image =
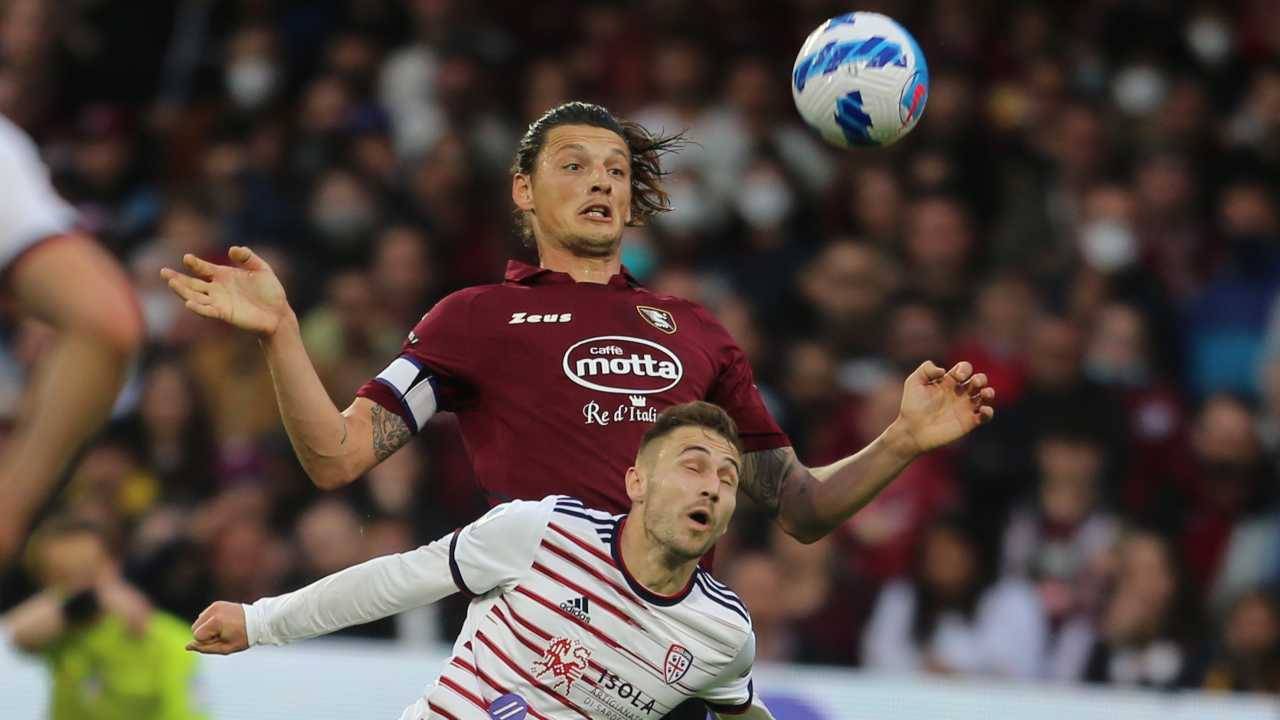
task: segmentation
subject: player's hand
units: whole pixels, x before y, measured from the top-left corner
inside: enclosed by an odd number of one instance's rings
[[[284,289],[269,265],[246,246],[233,246],[228,253],[234,265],[226,266],[208,262],[189,254],[184,255],[183,262],[192,275],[184,274],[166,267],[161,270],[161,275],[190,310],[202,316],[221,320],[238,328],[269,337],[290,312]]]
[[[991,403],[995,396],[995,389],[987,386],[987,376],[982,373],[974,373],[970,363],[962,361],[946,371],[927,360],[906,379],[899,415],[894,424],[912,444],[914,453],[923,453],[954,441],[991,419],[995,413]]]
[[[192,625],[194,640],[186,645],[186,650],[209,654],[227,655],[245,650],[249,648],[244,610],[239,604],[222,601],[217,601],[204,610]]]

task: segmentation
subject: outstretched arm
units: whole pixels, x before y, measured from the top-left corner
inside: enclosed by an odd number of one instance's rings
[[[969,362],[960,362],[947,372],[927,361],[906,379],[899,417],[877,439],[857,453],[826,466],[808,469],[800,462],[791,446],[745,454],[741,482],[743,490],[774,516],[786,531],[802,542],[814,542],[832,531],[873,499],[919,455],[960,438],[993,416],[994,389],[987,387],[987,377],[981,373],[975,374]]]
[[[278,645],[331,633],[346,627],[370,622],[442,599],[458,591],[449,567],[449,539],[444,539],[406,553],[380,557],[335,573],[296,591],[275,597],[261,599],[249,605],[215,601],[192,624],[194,638],[186,649],[208,654],[230,654],[263,644]]]
[[[513,501],[499,506],[458,532],[410,552],[380,557],[328,576],[297,591],[245,605],[217,602],[204,611],[193,625],[194,640],[187,649],[205,653],[228,654],[261,644],[282,644],[333,632],[344,627],[365,623],[437,601],[459,591],[478,595],[500,587],[511,587],[528,570],[557,500],[554,496],[538,502]]]
[[[296,315],[288,304],[283,287],[268,264],[246,247],[234,247],[228,252],[234,266],[220,266],[186,254],[183,261],[191,276],[165,268],[161,274],[190,311],[257,334],[265,352],[283,423],[298,459],[312,481],[323,490],[343,486],[369,470],[407,442],[411,435],[403,420],[369,400],[358,398],[344,411],[339,411],[328,395],[304,347]]]

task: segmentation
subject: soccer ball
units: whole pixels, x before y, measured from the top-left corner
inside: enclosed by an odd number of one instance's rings
[[[929,90],[929,77],[925,58],[918,44],[908,31],[888,16],[869,12],[853,12],[827,20],[810,34],[800,50],[793,69],[792,84],[793,98],[801,116],[829,142],[843,148],[858,146],[887,146],[902,138],[916,125],[924,110]]]

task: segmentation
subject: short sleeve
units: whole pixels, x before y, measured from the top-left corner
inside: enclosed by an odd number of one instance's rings
[[[697,312],[708,335],[708,340],[717,356],[719,371],[706,400],[722,407],[736,422],[743,447],[747,452],[772,449],[789,446],[791,442],[778,425],[765,405],[755,381],[753,372],[745,354],[725,329],[704,309],[698,307]]]
[[[4,188],[0,195],[0,267],[6,267],[28,248],[46,238],[73,230],[77,217],[75,210],[58,195],[50,182],[48,170],[40,158],[36,146],[24,132],[8,120],[0,116],[0,187]]]
[[[461,591],[472,596],[481,595],[495,589],[509,590],[530,570],[555,505],[553,496],[539,501],[513,501],[496,506],[483,516],[455,533],[450,541],[449,558],[450,571],[456,584]]]
[[[738,654],[725,668],[712,686],[703,691],[700,696],[715,713],[733,715],[745,713],[751,706],[754,695],[752,669],[754,660],[755,640],[754,633],[750,632]]]
[[[477,367],[473,333],[469,333],[470,302],[475,288],[451,294],[440,301],[420,320],[407,337],[398,356],[378,375],[364,384],[356,393],[357,397],[366,397],[400,416],[414,433],[418,432],[436,411],[454,411],[464,404],[475,386]]]

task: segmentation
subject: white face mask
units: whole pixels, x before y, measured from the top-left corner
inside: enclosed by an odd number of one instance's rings
[[[758,230],[775,229],[790,213],[793,205],[793,197],[790,189],[783,181],[773,178],[762,178],[746,182],[737,196],[737,209],[749,225]]]
[[[227,68],[225,80],[229,94],[235,103],[243,109],[257,108],[270,99],[276,88],[279,70],[269,61],[262,58],[251,58],[236,61]]]
[[[1086,224],[1081,230],[1079,238],[1079,249],[1086,263],[1092,267],[1104,273],[1112,273],[1126,268],[1136,260],[1138,255],[1138,246],[1137,241],[1128,225],[1111,220],[1098,220]]]
[[[1208,65],[1217,65],[1227,60],[1233,51],[1233,40],[1231,29],[1221,17],[1206,15],[1193,18],[1185,28],[1185,37],[1187,44],[1199,60]]]
[[[1163,75],[1153,67],[1145,65],[1135,65],[1120,71],[1115,77],[1113,84],[1113,98],[1120,109],[1128,115],[1145,115],[1156,110],[1165,97],[1167,89],[1167,82]]]

